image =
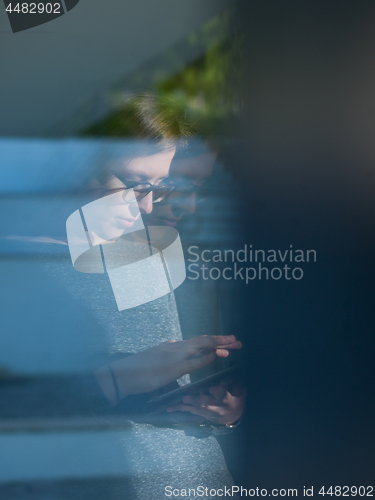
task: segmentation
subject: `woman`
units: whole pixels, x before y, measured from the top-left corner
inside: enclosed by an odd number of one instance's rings
[[[230,349],[237,349],[242,346],[234,337],[204,336],[183,341],[173,293],[125,311],[118,311],[108,278],[105,273],[91,274],[78,273],[72,269],[64,270],[65,282],[71,291],[93,315],[103,334],[96,346],[96,354],[110,356],[95,372],[95,378],[105,398],[117,412],[129,413],[129,425],[123,434],[124,456],[124,472],[129,482],[129,491],[123,491],[123,498],[161,499],[166,497],[166,487],[177,489],[204,487],[210,489],[229,487],[232,481],[218,443],[206,430],[212,427],[204,425],[210,421],[224,428],[238,420],[243,410],[236,403],[236,396],[222,386],[212,387],[209,394],[192,397],[187,396],[179,407],[171,407],[158,418],[147,413],[143,395],[178,383],[182,385],[188,382],[188,374],[211,363],[218,357],[227,357]],[[174,113],[160,101],[150,96],[142,96],[131,100],[126,113],[126,127],[131,128],[136,139],[140,140],[130,153],[115,151],[103,169],[98,170],[91,185],[97,192],[99,204],[94,202],[92,211],[82,207],[88,240],[92,246],[114,245],[125,233],[131,232],[143,214],[150,214],[154,202],[161,201],[168,193],[166,180],[177,142],[189,136],[186,127]],[[186,412],[190,415],[181,426],[181,416]],[[167,415],[175,410],[181,410],[172,417]]]

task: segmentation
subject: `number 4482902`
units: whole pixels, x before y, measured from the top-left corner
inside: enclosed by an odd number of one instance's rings
[[[52,13],[56,14],[60,14],[61,3],[53,3],[55,4],[49,3],[46,4],[42,3],[29,3],[17,3],[13,9],[11,2],[6,8],[7,13],[14,13],[33,14],[40,13],[38,14],[46,13],[50,14]]]
[[[360,487],[354,486],[342,486],[344,487],[338,486],[334,486],[336,487],[330,486],[326,491],[324,486],[319,490],[319,494],[323,496],[327,495],[334,496],[342,496],[347,497],[352,496],[350,497],[357,496],[373,496],[373,486],[358,486]]]

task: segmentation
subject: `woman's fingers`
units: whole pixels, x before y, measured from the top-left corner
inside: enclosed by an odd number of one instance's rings
[[[188,340],[186,342],[189,346],[189,347],[201,350],[204,349],[213,349],[221,347],[226,347],[237,342],[234,336],[198,336],[200,337],[195,337]]]
[[[203,351],[207,351],[216,350],[219,357],[227,357],[229,353],[227,349],[239,349],[242,347],[242,343],[240,341],[236,340],[234,336],[202,336],[191,338],[183,343],[188,347],[189,356],[199,355]]]
[[[201,416],[202,417],[208,420],[209,418],[212,422],[213,419],[220,418],[219,414],[215,412],[202,407],[200,407],[189,405],[180,404],[178,405],[174,405],[170,407],[168,407],[166,411],[170,413],[176,411],[189,412],[195,415]]]
[[[223,403],[219,400],[213,396],[202,393],[201,394],[193,396],[190,395],[183,398],[183,403],[195,406],[205,407],[206,408],[210,407],[223,405]]]
[[[225,349],[216,349],[215,351],[218,357],[224,358],[229,356],[229,351]]]
[[[234,336],[201,336],[192,338],[186,341],[181,342],[178,346],[179,350],[182,346],[186,350],[184,355],[181,351],[185,359],[187,358],[192,358],[187,360],[186,371],[183,373],[187,373],[190,371],[194,371],[210,364],[216,357],[225,358],[229,355],[229,349],[239,349],[242,347],[242,343],[236,340]],[[203,353],[206,355],[195,358],[191,356],[198,356]]]
[[[218,347],[225,347],[227,349],[240,349],[242,348],[242,344],[241,341],[237,340],[235,340],[235,341],[229,344],[223,345]]]

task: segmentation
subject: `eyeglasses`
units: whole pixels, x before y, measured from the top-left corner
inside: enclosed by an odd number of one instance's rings
[[[197,185],[189,183],[173,183],[171,182],[168,186],[170,191],[163,193],[162,199],[157,202],[164,204],[173,204],[178,203],[184,200],[193,194],[195,194],[195,198],[194,202],[198,203],[202,202],[206,198],[208,190],[206,186]]]
[[[169,194],[173,189],[172,185],[163,183],[156,185],[146,182],[138,182],[123,180],[125,187],[121,188],[117,188],[106,190],[104,191],[104,195],[108,195],[113,194],[119,192],[124,192],[122,197],[125,202],[130,203],[134,203],[139,201],[147,196],[151,192],[153,192],[153,203],[158,203],[164,200]],[[133,196],[131,192],[128,192],[131,188],[134,193],[135,197]]]
[[[128,203],[135,203],[146,197],[151,192],[153,192],[153,203],[172,204],[180,202],[192,195],[194,192],[196,195],[195,203],[199,203],[205,199],[205,193],[207,193],[207,188],[187,183],[162,183],[155,185],[145,182],[128,181],[124,179],[123,182],[126,187],[120,188],[116,188],[102,191],[102,196],[104,196],[124,191],[123,200]],[[135,197],[128,191],[131,189],[133,190]]]

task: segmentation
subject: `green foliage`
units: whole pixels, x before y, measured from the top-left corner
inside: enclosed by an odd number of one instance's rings
[[[240,78],[241,38],[230,30],[230,14],[225,13],[215,17],[189,36],[188,43],[204,54],[171,76],[167,76],[162,64],[153,68],[150,75],[145,71],[136,71],[129,80],[130,86],[138,91],[151,91],[167,104],[167,109],[179,116],[180,120],[190,123],[189,129],[206,137],[218,135],[225,133],[225,126],[228,121],[238,111],[238,83]],[[84,131],[85,134],[119,136],[125,137],[136,136],[135,132],[134,115],[126,101],[120,104],[115,112],[105,119]],[[164,56],[164,62],[168,66],[168,62],[177,65],[179,55],[177,50],[170,49]]]

